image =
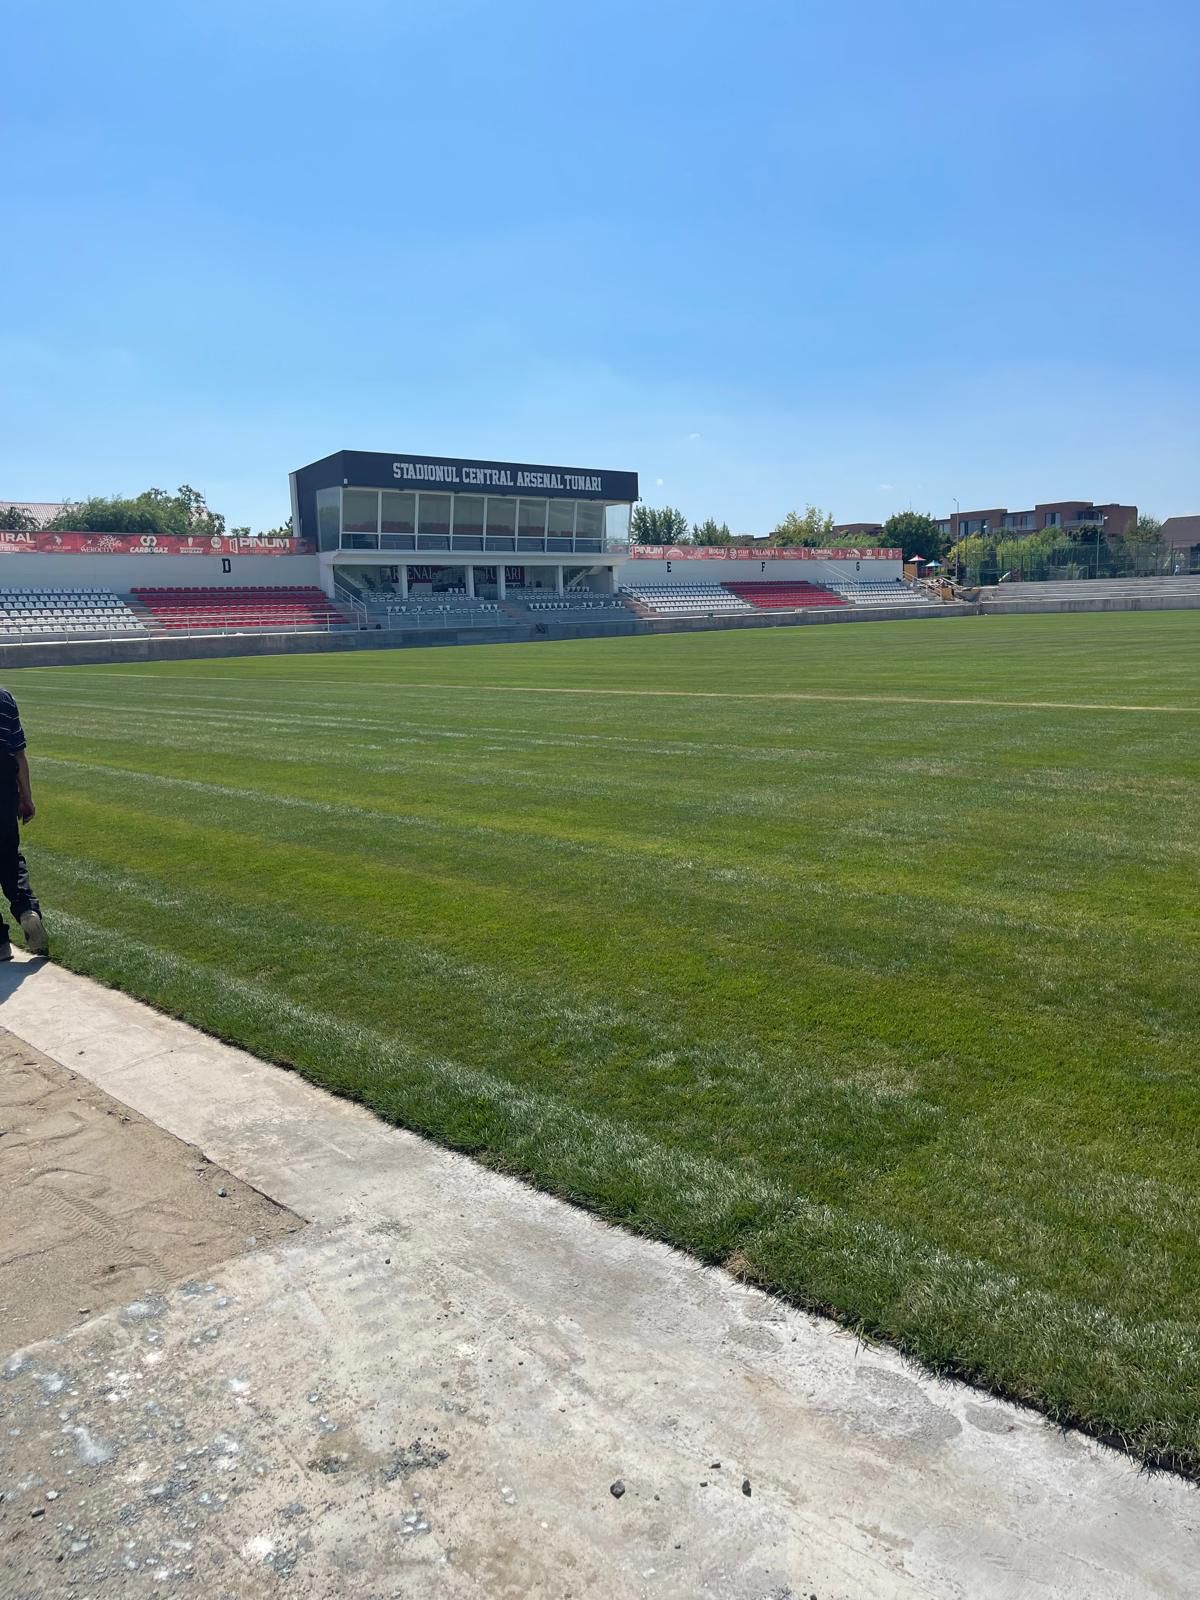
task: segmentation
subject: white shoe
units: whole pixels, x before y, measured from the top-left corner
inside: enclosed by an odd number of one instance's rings
[[[33,955],[47,955],[49,944],[48,935],[40,913],[30,909],[19,918],[28,952]]]

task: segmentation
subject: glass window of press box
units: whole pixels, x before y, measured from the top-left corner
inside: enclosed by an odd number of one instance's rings
[[[484,496],[454,495],[453,500],[453,532],[455,549],[483,550],[484,529]]]
[[[460,495],[346,487],[320,489],[316,495],[318,543],[321,550],[351,549],[400,551],[437,549],[570,552],[576,550],[601,552],[605,546],[606,519],[611,512],[623,513],[627,525],[628,507],[607,508],[600,502],[536,497]]]
[[[517,503],[515,499],[502,497],[486,497],[486,549],[496,551],[513,551],[515,547]]]
[[[418,547],[422,549],[450,549],[451,509],[452,497],[448,494],[419,493],[417,497],[418,533]]]
[[[322,551],[335,550],[339,547],[341,529],[340,524],[341,513],[340,502],[341,491],[337,487],[318,490],[315,497],[316,501],[318,545]]]
[[[547,502],[545,499],[529,499],[521,498],[518,503],[518,550],[531,550],[545,549],[545,537]]]
[[[391,550],[414,549],[416,529],[416,495],[411,492],[384,490],[381,497],[381,548]]]
[[[606,511],[602,503],[591,501],[580,501],[577,505],[577,510],[575,531],[577,548],[587,550],[602,551],[604,544]]]
[[[549,506],[547,529],[547,543],[549,549],[559,551],[571,551],[574,534],[575,501],[551,500]]]

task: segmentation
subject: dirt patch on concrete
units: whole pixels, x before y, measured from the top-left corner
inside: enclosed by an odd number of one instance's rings
[[[7,1352],[62,1330],[299,1229],[300,1219],[206,1160],[203,1155],[0,1028],[0,1346]]]

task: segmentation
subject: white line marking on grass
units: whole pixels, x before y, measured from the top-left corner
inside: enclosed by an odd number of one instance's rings
[[[805,691],[714,691],[587,686],[513,685],[475,683],[405,682],[381,675],[346,678],[316,678],[308,674],[298,684],[324,683],[343,688],[377,685],[400,691],[416,692],[456,690],[471,693],[483,692],[555,695],[806,702],[1023,709],[1200,715],[1200,705],[1155,705],[1120,703],[1084,702]],[[99,669],[71,668],[75,674],[105,677],[148,677],[167,684],[176,680],[169,675],[116,668]],[[239,681],[262,684],[266,681],[261,675],[222,673],[216,676],[219,682]],[[61,668],[27,668],[25,672],[60,672]]]
[[[691,698],[725,700],[748,700],[951,706],[988,708],[993,707],[1024,709],[1106,711],[1152,713],[1200,713],[1200,706],[1161,706],[1107,703],[1036,701],[794,691],[694,691],[690,690],[464,684],[397,684],[392,685],[399,689],[437,690],[458,689],[473,693],[482,692],[603,696]]]

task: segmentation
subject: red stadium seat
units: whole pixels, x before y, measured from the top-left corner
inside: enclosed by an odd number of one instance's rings
[[[833,607],[848,604],[844,598],[830,590],[811,583],[782,580],[755,582],[725,582],[723,587],[744,601],[760,609],[794,609],[806,607]]]
[[[139,588],[132,591],[134,598],[145,608],[152,622],[171,630],[258,627],[279,629],[350,624],[346,614],[315,586],[286,585],[277,587],[251,586],[231,588],[176,587],[172,588]]]

